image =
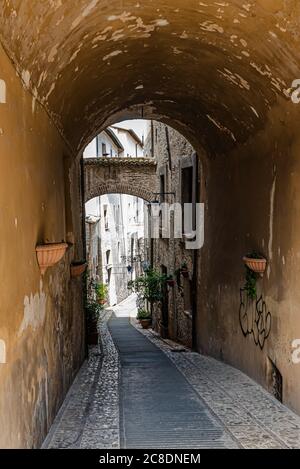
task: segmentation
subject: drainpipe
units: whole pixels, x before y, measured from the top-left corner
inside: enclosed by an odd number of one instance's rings
[[[153,120],[151,120],[151,155],[153,159],[154,157],[154,129]]]

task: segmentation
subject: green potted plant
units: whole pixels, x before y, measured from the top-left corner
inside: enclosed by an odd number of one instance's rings
[[[104,305],[108,302],[107,301],[108,288],[106,284],[101,283],[96,285],[96,290],[97,300],[100,305]]]
[[[145,309],[139,309],[138,311],[137,318],[144,329],[148,329],[150,326],[152,321],[151,314]]]
[[[253,300],[257,298],[257,291],[256,284],[259,276],[262,276],[265,271],[267,262],[263,255],[262,255],[254,251],[248,254],[242,258],[245,264],[246,270],[246,281],[244,286],[244,290],[246,291],[248,297]]]
[[[176,283],[173,275],[168,275],[166,279],[166,281],[168,285],[168,286],[173,287],[175,286],[175,282]]]
[[[162,300],[163,298],[163,292],[162,287],[166,279],[166,275],[160,273],[151,268],[149,268],[143,275],[138,277],[134,280],[128,282],[128,290],[137,292],[144,301],[148,301],[151,305]]]

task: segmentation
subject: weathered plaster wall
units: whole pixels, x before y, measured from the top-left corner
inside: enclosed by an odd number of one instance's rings
[[[245,371],[268,388],[268,357],[273,361],[283,377],[283,401],[299,413],[300,409],[299,391],[300,375],[300,366],[292,363],[292,340],[300,338],[299,293],[300,259],[299,166],[300,137],[297,122],[298,107],[290,103],[274,108],[270,115],[265,130],[243,146],[239,146],[229,155],[219,155],[205,170],[205,183],[202,189],[202,200],[206,202],[205,233],[205,245],[201,253],[201,263],[199,267],[198,307],[197,322],[198,349],[222,359]],[[244,338],[239,322],[239,311],[240,303],[239,290],[245,282],[244,269],[241,257],[252,250],[262,252],[269,261],[269,267],[263,279],[258,282],[258,289],[266,303],[267,310],[271,315],[271,330],[262,350],[254,344],[253,335]]]
[[[78,165],[71,160],[66,147],[55,127],[51,123],[46,113],[23,87],[4,51],[0,48],[0,76],[1,80],[0,123],[0,293],[0,447],[32,448],[40,445],[84,356],[83,341],[83,319],[80,281],[70,280],[69,263],[75,257],[82,256],[82,247],[80,243],[80,221],[78,174]],[[37,243],[70,241],[77,243],[70,248],[62,261],[42,278],[36,259],[35,247]]]

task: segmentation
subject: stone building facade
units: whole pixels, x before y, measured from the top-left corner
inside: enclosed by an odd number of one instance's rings
[[[174,287],[166,286],[164,293],[164,300],[154,308],[153,317],[153,326],[162,336],[171,338],[191,347],[193,343],[193,329],[195,313],[195,297],[196,293],[195,274],[196,251],[186,249],[185,239],[175,238],[172,234],[172,224],[174,224],[174,211],[170,215],[171,225],[170,236],[164,238],[164,233],[160,233],[159,238],[148,241],[149,251],[149,259],[154,268],[161,273],[174,276],[175,282]],[[196,154],[192,146],[182,135],[172,128],[160,122],[152,121],[149,127],[149,133],[145,144],[144,155],[152,155],[157,163],[156,180],[157,193],[153,195],[160,203],[177,204],[191,203],[195,207],[196,199],[196,189],[198,181],[198,168]],[[183,275],[181,271],[184,265],[189,273]]]

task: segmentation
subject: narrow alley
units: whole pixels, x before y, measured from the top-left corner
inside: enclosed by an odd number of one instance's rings
[[[300,449],[300,135],[299,128],[300,92],[300,0],[147,0],[1,0],[0,13],[0,450],[71,449],[93,448],[122,454],[121,449],[190,449],[221,449],[265,449]],[[225,451],[239,456],[241,451]]]
[[[100,320],[101,340],[100,349],[96,346],[91,349],[89,360],[84,364],[69,393],[44,443],[43,448],[95,448],[99,449],[120,448],[253,448],[261,449],[298,448],[300,444],[300,418],[280,403],[260,386],[238,370],[206,356],[200,355],[170,341],[163,341],[153,331],[140,329],[136,321],[135,296],[131,296],[120,305],[106,312]]]

